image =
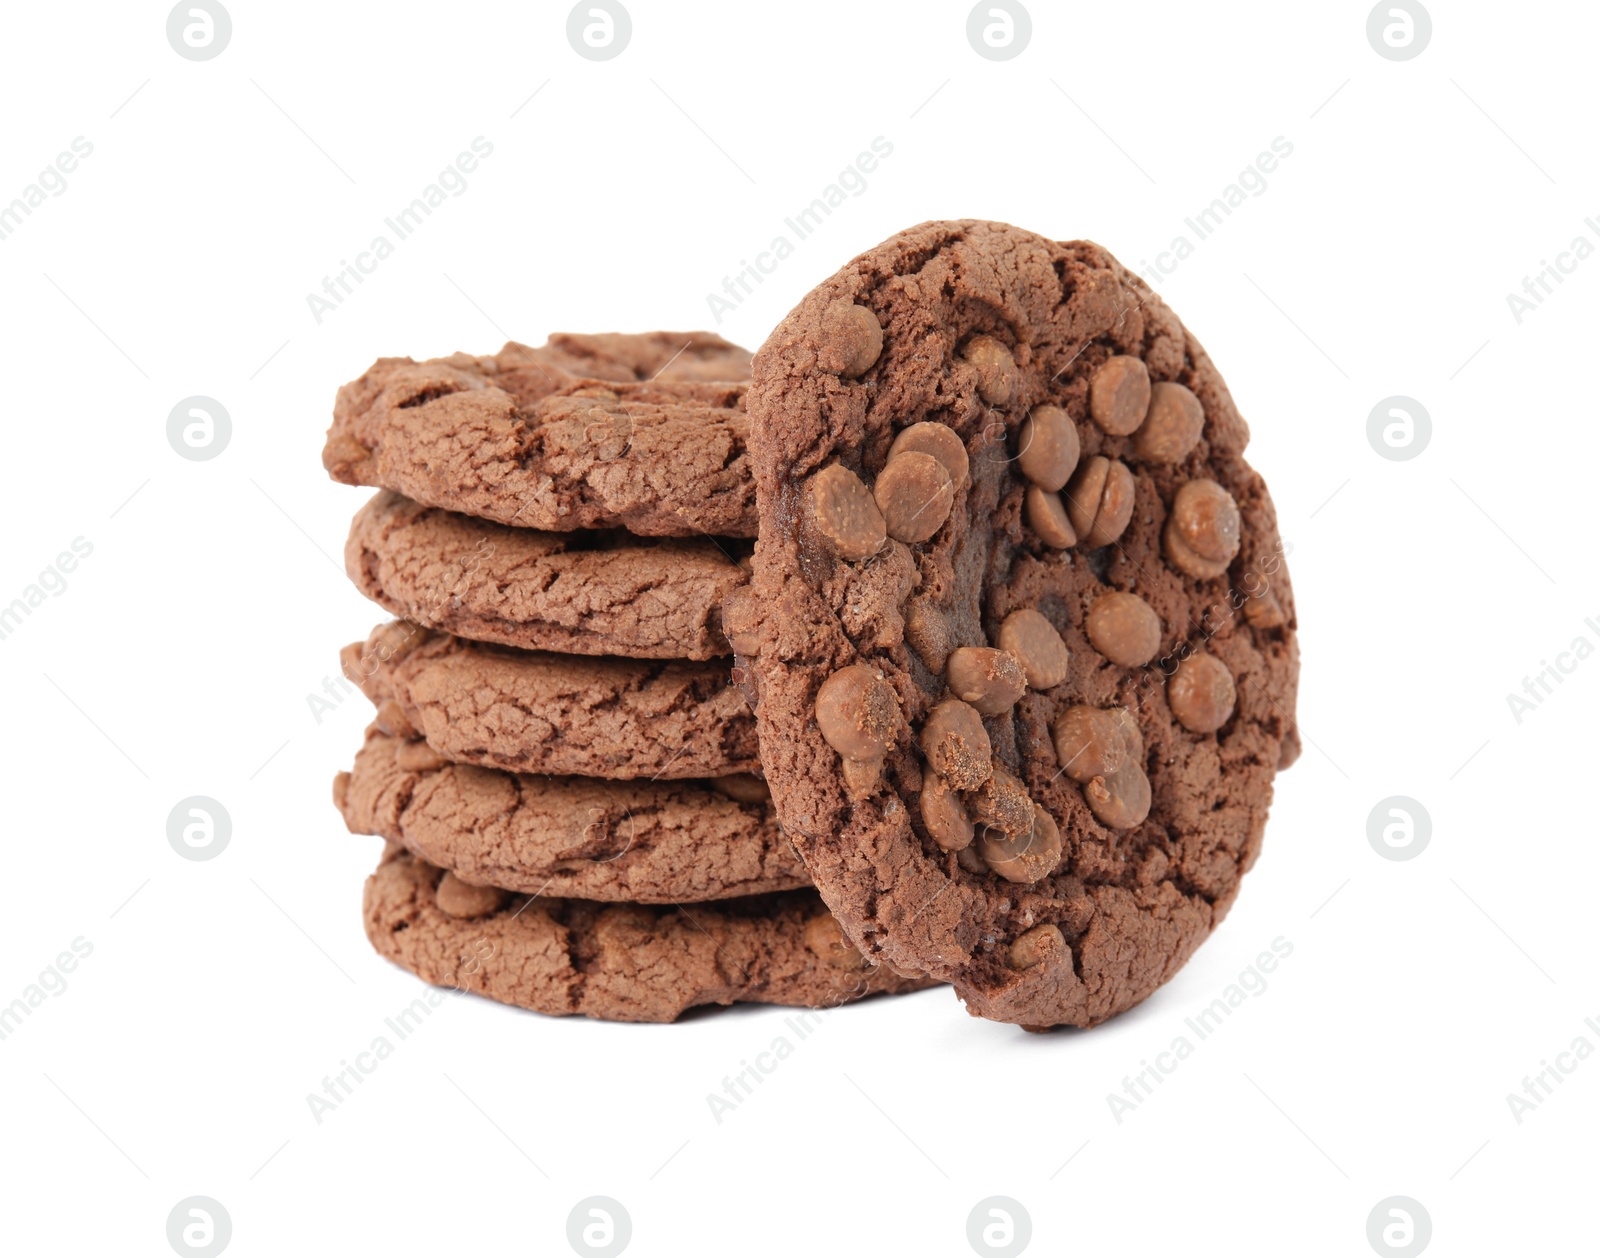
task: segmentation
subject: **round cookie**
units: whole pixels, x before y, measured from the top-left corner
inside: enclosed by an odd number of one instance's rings
[[[539,351],[512,344],[492,359],[458,355],[422,363],[386,358],[339,392],[323,453],[324,466],[337,481],[392,489],[418,502],[504,523],[549,530],[624,527],[639,535],[685,537],[704,535],[754,537],[756,520],[745,443],[748,428],[744,405],[747,354],[710,333],[555,338]]]
[[[799,891],[722,902],[655,908],[489,892],[470,901],[452,883],[452,876],[392,845],[364,888],[364,919],[367,936],[380,954],[432,984],[478,994],[542,1013],[632,1022],[671,1022],[691,1006],[752,1002],[815,1008],[833,1007],[872,995],[915,991],[932,985],[929,979],[904,977],[885,965],[871,966],[847,943],[815,892]]]
[[[682,779],[760,773],[754,720],[741,692],[730,683],[727,662],[655,661],[561,655],[476,643],[399,620],[376,627],[365,643],[351,643],[340,653],[343,672],[379,709],[378,723],[390,734],[424,737],[427,746],[447,760],[519,772],[614,778]]]
[[[522,381],[522,362],[540,360],[579,378],[630,383],[662,382],[748,382],[752,353],[710,331],[658,331],[645,333],[552,333],[544,346],[535,350],[512,341],[490,363],[502,385],[524,399],[529,388]]]
[[[757,352],[749,403],[761,530],[750,584],[735,597],[740,663],[753,673],[763,765],[779,815],[822,896],[865,955],[952,982],[972,1013],[1033,1027],[1095,1024],[1141,1001],[1174,973],[1223,917],[1260,848],[1274,774],[1299,752],[1293,719],[1298,671],[1294,608],[1270,496],[1242,455],[1249,433],[1209,358],[1157,295],[1095,244],[1055,242],[999,223],[925,223],[860,256],[804,299]],[[926,422],[947,425],[965,446],[969,468],[936,530],[922,542],[887,541],[864,559],[840,555],[811,485],[819,475],[877,485],[901,430]],[[880,352],[861,372],[840,371],[842,330],[859,343],[863,311],[880,327]],[[1189,678],[1178,666],[1202,653],[1228,674],[1231,691],[1210,666]],[[1198,433],[1185,423],[1191,395],[1204,417]],[[1037,613],[1059,634],[1059,646],[1022,612]],[[1157,401],[1154,436],[1138,436]]]
[[[720,627],[720,603],[748,577],[724,547],[710,539],[646,542],[600,534],[548,532],[493,523],[420,504],[383,490],[355,515],[345,550],[346,571],[361,592],[399,618],[475,640],[531,649],[648,659],[705,660],[731,651]]]
[[[392,736],[371,727],[351,771],[336,776],[333,797],[351,833],[380,835],[477,885],[491,885],[526,893],[648,903],[719,899],[808,886],[810,881],[761,792],[742,792],[738,782],[610,782],[598,779],[525,775],[446,762],[426,744]]]

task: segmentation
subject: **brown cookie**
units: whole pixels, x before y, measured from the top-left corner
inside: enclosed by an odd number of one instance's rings
[[[432,984],[478,994],[543,1013],[635,1022],[671,1022],[690,1007],[743,1001],[814,1008],[834,1007],[869,995],[908,992],[931,986],[930,979],[903,977],[884,965],[871,966],[848,944],[814,891],[800,891],[704,904],[656,907],[525,896],[460,886],[454,877],[391,845],[364,889],[366,935],[380,954]]]
[[[323,455],[324,465],[336,481],[388,488],[424,503],[511,525],[553,530],[619,526],[646,536],[755,536],[754,494],[745,449],[746,352],[708,333],[557,337],[539,351],[512,344],[492,359],[458,355],[420,363],[386,358],[339,392]]]
[[[810,294],[757,352],[751,393],[752,447],[762,525],[751,584],[737,600],[740,655],[753,653],[763,762],[779,814],[825,900],[866,955],[953,982],[973,1013],[1030,1026],[1095,1024],[1140,1001],[1175,972],[1227,911],[1260,847],[1274,776],[1299,750],[1293,722],[1298,667],[1294,607],[1269,494],[1241,455],[1249,432],[1205,352],[1154,292],[1092,243],[1057,243],[1001,224],[925,223],[862,255]],[[949,428],[965,458],[943,460],[953,490],[924,462],[890,477],[907,449],[933,449],[920,424]],[[873,522],[846,481],[859,483],[887,521],[917,519],[915,530],[884,528],[874,549],[855,546]]]
[[[807,886],[810,882],[766,801],[743,802],[705,782],[619,782],[588,778],[524,775],[447,762],[425,745],[389,735],[372,727],[350,773],[337,776],[333,796],[351,833],[378,834],[475,884],[498,886],[526,893],[648,903],[708,900]]]
[[[389,734],[423,737],[429,747],[450,761],[521,772],[612,778],[683,779],[760,773],[754,719],[741,692],[730,683],[728,662],[645,661],[532,652],[468,641],[400,620],[376,627],[365,643],[351,643],[340,653],[343,671],[379,709],[378,722]]]
[[[573,376],[586,379],[632,383],[655,381],[748,382],[752,353],[708,331],[683,332],[659,331],[646,333],[551,334],[545,346],[534,349],[512,342],[495,356],[494,369],[509,382],[504,385],[523,399],[530,393],[516,364],[537,357]]]
[[[720,603],[748,577],[726,548],[709,539],[646,542],[612,534],[558,533],[501,525],[419,504],[384,490],[355,515],[345,552],[346,570],[360,591],[395,615],[427,627],[481,641],[574,654],[700,660],[730,653],[720,625]]]

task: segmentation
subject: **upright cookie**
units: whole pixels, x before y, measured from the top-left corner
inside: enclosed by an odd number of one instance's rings
[[[759,773],[754,719],[741,692],[730,683],[728,662],[650,661],[531,652],[468,641],[399,620],[377,627],[365,643],[352,643],[340,653],[343,671],[378,708],[378,725],[401,737],[420,735],[431,749],[450,761],[521,772],[613,778],[704,778]],[[752,777],[747,789],[765,789]]]
[[[740,655],[753,654],[762,760],[779,815],[825,900],[866,955],[953,982],[972,1013],[1029,1026],[1092,1025],[1136,1004],[1175,972],[1227,911],[1260,847],[1274,776],[1298,751],[1293,719],[1298,668],[1294,608],[1269,494],[1241,455],[1249,433],[1209,358],[1157,295],[1094,244],[1053,242],[1002,224],[925,223],[862,255],[810,294],[757,352],[749,404],[761,530],[751,586],[733,596],[726,613]]]
[[[746,1001],[817,1008],[833,1007],[871,995],[914,991],[931,985],[930,980],[901,976],[886,966],[871,966],[848,943],[814,891],[799,891],[745,899],[658,908],[523,896],[464,883],[399,848],[390,847],[364,889],[366,935],[379,953],[432,984],[475,993],[542,1013],[634,1022],[671,1022],[689,1007]]]
[[[642,337],[564,337],[537,351],[511,344],[494,359],[460,355],[419,363],[406,359],[382,359],[358,380],[340,389],[323,454],[324,465],[336,481],[391,489],[421,503],[504,523],[549,530],[618,527],[646,536],[755,536],[754,494],[745,451],[745,352],[709,333],[659,334]],[[659,379],[643,375],[660,358]],[[670,338],[680,337],[677,353],[669,357]]]
[[[761,792],[701,782],[614,782],[588,778],[524,775],[447,762],[424,743],[406,741],[372,728],[349,773],[337,776],[333,796],[351,833],[379,835],[472,882],[528,893],[611,901],[670,903],[718,899],[807,886],[810,882]]]
[[[346,570],[359,590],[399,618],[471,639],[530,649],[637,658],[705,660],[731,651],[721,628],[720,602],[748,578],[727,548],[709,539],[646,542],[615,534],[557,533],[501,525],[422,505],[385,490],[355,515],[345,552]]]

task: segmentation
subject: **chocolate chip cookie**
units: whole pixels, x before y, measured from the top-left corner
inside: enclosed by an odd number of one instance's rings
[[[755,536],[754,492],[745,448],[747,353],[710,333],[653,333],[639,337],[560,337],[538,351],[512,344],[492,359],[458,355],[436,360],[384,359],[339,392],[323,455],[324,465],[336,481],[392,489],[418,502],[504,523],[546,530],[621,527],[645,536]]]
[[[748,776],[720,782],[624,782],[517,774],[448,762],[425,743],[398,738],[372,728],[351,769],[335,778],[334,798],[351,833],[379,835],[472,882],[536,895],[575,896],[593,900],[668,903],[718,899],[807,886],[810,881],[775,819],[760,783]]]
[[[377,723],[387,734],[421,738],[447,760],[520,772],[615,778],[706,778],[759,773],[754,719],[740,691],[731,684],[728,662],[646,661],[533,652],[478,643],[396,620],[376,628],[365,642],[349,644],[341,653],[342,670],[378,708]],[[761,787],[752,777],[749,790]]]
[[[1209,357],[1157,295],[1095,244],[1059,243],[999,223],[924,223],[859,257],[804,299],[757,352],[748,407],[761,529],[750,587],[731,595],[724,622],[754,680],[762,760],[778,812],[823,897],[866,956],[952,982],[972,1013],[1028,1026],[1093,1025],[1139,1002],[1174,973],[1223,917],[1260,849],[1275,772],[1295,758],[1296,615],[1270,495],[1242,456],[1249,432]]]
[[[870,966],[846,940],[814,891],[800,891],[735,900],[657,908],[527,896],[467,883],[392,845],[365,886],[364,916],[367,935],[378,952],[431,984],[472,992],[543,1013],[635,1022],[671,1022],[690,1007],[743,1001],[817,1008],[832,1007],[875,994],[909,992],[931,985],[928,979],[903,977],[885,965]]]
[[[355,515],[345,552],[346,571],[361,592],[398,617],[471,639],[531,649],[648,659],[704,660],[730,652],[720,621],[720,604],[729,592],[748,580],[734,545],[708,539],[647,541],[615,533],[567,533],[501,525],[423,505],[384,490]]]

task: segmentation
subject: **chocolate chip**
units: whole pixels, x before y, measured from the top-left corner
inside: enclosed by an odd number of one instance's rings
[[[838,921],[829,914],[824,913],[811,918],[806,924],[804,938],[807,949],[831,967],[849,970],[863,970],[871,968],[871,964],[848,939]]]
[[[1025,515],[1028,525],[1045,544],[1056,549],[1066,549],[1076,544],[1077,536],[1070,521],[1067,509],[1058,493],[1049,492],[1037,485],[1030,484],[1025,494],[1024,503]]]
[[[369,458],[372,452],[352,436],[346,433],[340,433],[330,437],[324,447],[322,454],[324,468],[336,479],[354,482],[356,466]]]
[[[1128,829],[1138,826],[1147,818],[1151,804],[1151,786],[1142,764],[1130,759],[1112,774],[1093,778],[1083,786],[1084,798],[1091,811],[1103,824],[1115,829]]]
[[[435,891],[435,900],[440,910],[453,918],[474,918],[486,916],[499,910],[506,902],[509,893],[497,888],[476,886],[464,881],[452,872],[446,872]]]
[[[972,874],[988,876],[989,870],[975,844],[970,844],[956,852],[957,862],[961,868]]]
[[[964,797],[968,812],[976,824],[995,838],[1016,838],[1025,846],[1034,826],[1033,803],[1023,783],[1009,772],[995,765],[989,777],[979,789],[967,792]]]
[[[1262,589],[1251,595],[1245,604],[1244,615],[1249,624],[1258,628],[1274,628],[1285,625],[1287,618],[1282,605],[1269,585],[1263,585]]]
[[[1101,365],[1091,379],[1089,395],[1091,417],[1108,434],[1121,436],[1134,432],[1145,418],[1152,394],[1148,371],[1142,360],[1131,356],[1113,356]]]
[[[709,778],[708,783],[713,789],[728,798],[740,803],[753,805],[764,804],[770,801],[770,790],[765,782],[752,774],[736,773]]]
[[[1187,550],[1207,562],[1228,564],[1238,552],[1241,541],[1241,519],[1237,505],[1229,492],[1213,479],[1195,479],[1182,484],[1174,498],[1169,523]]]
[[[730,681],[739,690],[751,712],[756,712],[760,705],[760,687],[758,675],[749,658],[742,655],[736,655],[730,673]]]
[[[867,969],[869,963],[846,937],[840,925],[832,915],[824,912],[812,917],[804,924],[803,937],[806,948],[823,963],[833,968],[849,970]]]
[[[1149,407],[1143,422],[1134,434],[1133,444],[1136,457],[1147,462],[1170,464],[1181,462],[1190,452],[1199,438],[1203,427],[1204,413],[1199,399],[1185,386],[1172,382],[1158,382],[1152,386]]]
[[[936,675],[943,675],[953,643],[949,619],[926,598],[913,598],[908,602],[905,617],[905,639],[928,669]]]
[[[1034,609],[1019,609],[1009,615],[999,628],[997,638],[1000,648],[1013,654],[1020,661],[1028,686],[1037,691],[1045,690],[1060,684],[1067,677],[1069,652],[1060,634],[1047,618]]]
[[[591,408],[575,410],[574,417],[585,419],[584,436],[592,447],[594,457],[603,463],[618,460],[628,451],[633,439],[633,418],[622,410],[618,396],[608,391],[597,395],[602,400]]]
[[[966,478],[969,468],[969,457],[964,444],[958,434],[946,424],[929,421],[924,421],[909,426],[898,433],[889,449],[888,459],[891,463],[899,454],[911,452],[925,453],[937,459],[946,469],[954,486],[959,487]]]
[[[943,850],[961,851],[969,846],[974,834],[974,828],[958,791],[943,781],[930,775],[925,780],[920,800],[920,811],[929,834]]]
[[[960,647],[951,652],[946,669],[946,679],[952,693],[969,703],[984,715],[996,715],[1006,711],[1016,703],[1026,691],[1026,678],[1019,660],[1007,651],[986,647]]]
[[[1163,530],[1163,553],[1171,565],[1188,576],[1198,579],[1212,579],[1224,574],[1229,566],[1227,561],[1208,561],[1192,551],[1183,541],[1174,521],[1169,518]]]
[[[1062,771],[1075,782],[1083,784],[1096,777],[1112,774],[1128,760],[1131,740],[1124,723],[1131,724],[1132,719],[1125,709],[1101,709],[1080,705],[1066,709],[1057,719],[1052,730],[1053,739]]]
[[[1228,598],[1211,600],[1197,618],[1191,618],[1191,626],[1199,629],[1207,638],[1227,639],[1234,631],[1237,609],[1233,606],[1231,594]]]
[[[1034,927],[1024,932],[1013,941],[1007,953],[1008,964],[1014,969],[1023,970],[1032,968],[1062,954],[1066,948],[1066,941],[1058,926],[1046,923]]]
[[[1083,545],[1093,548],[1104,546],[1119,538],[1131,518],[1134,501],[1134,479],[1126,465],[1117,460],[1096,456],[1081,464],[1066,491],[1068,518]]]
[[[828,308],[824,315],[819,348],[819,362],[823,369],[848,378],[859,377],[872,367],[880,355],[883,347],[883,332],[876,315],[866,307],[841,300]]]
[[[1127,708],[1117,708],[1111,712],[1115,727],[1114,736],[1121,746],[1121,759],[1082,784],[1084,799],[1090,810],[1102,823],[1112,828],[1127,829],[1141,824],[1148,815],[1151,803],[1151,787],[1143,765],[1144,747],[1142,734],[1136,720]]]
[[[395,752],[395,766],[407,772],[428,772],[436,770],[449,763],[448,759],[423,741],[405,743]]]
[[[1112,591],[1099,596],[1090,607],[1086,621],[1086,634],[1099,653],[1114,663],[1127,667],[1140,667],[1154,659],[1160,648],[1162,625],[1155,611],[1140,596],[1120,591]]]
[[[1036,882],[1054,872],[1061,860],[1062,842],[1059,830],[1053,818],[1043,809],[1035,805],[1032,809],[1032,825],[1026,833],[1014,836],[998,832],[993,829],[985,830],[979,841],[979,849],[990,869],[1009,881],[1026,884]]]
[[[873,495],[856,475],[842,465],[832,464],[813,476],[808,487],[813,520],[819,533],[826,538],[840,558],[853,562],[871,556],[883,547],[886,536],[885,522]]]
[[[929,454],[911,450],[891,458],[879,475],[873,489],[874,499],[881,513],[887,535],[906,544],[922,542],[932,537],[948,518],[954,497],[954,487],[949,473],[941,462]]]
[[[855,664],[837,670],[822,683],[816,699],[815,712],[819,729],[830,746],[847,760],[870,762],[879,760],[892,746],[901,715],[894,691],[875,669],[863,664]]]
[[[881,756],[874,759],[859,760],[846,758],[841,760],[841,775],[850,794],[857,798],[863,798],[877,790],[881,783],[884,760]]]
[[[990,336],[980,335],[972,338],[962,350],[962,356],[976,371],[978,391],[983,400],[992,405],[1003,405],[1010,401],[1014,388],[1016,373],[1015,362],[1010,352],[1001,342]]]
[[[1102,456],[1094,456],[1080,464],[1065,493],[1070,524],[1076,533],[1083,535],[1094,521],[1104,494],[1112,460]]]
[[[752,588],[748,584],[733,588],[724,598],[721,607],[721,630],[736,655],[753,657],[759,654],[760,644],[759,628],[762,608]]]
[[[363,662],[369,676],[376,670],[377,662],[397,662],[427,641],[430,636],[429,631],[413,623],[402,620],[396,620],[382,627],[369,638]]]
[[[1237,697],[1234,679],[1223,662],[1208,653],[1198,652],[1181,661],[1168,682],[1167,692],[1168,704],[1178,722],[1193,733],[1213,733],[1228,721],[1235,707]]]
[[[1019,428],[1017,440],[1017,463],[1023,475],[1034,484],[1049,491],[1059,491],[1066,485],[1079,460],[1080,442],[1077,427],[1063,409],[1051,405],[1042,405],[1034,408]]]
[[[978,710],[959,699],[946,698],[934,707],[924,722],[920,734],[921,746],[935,772],[952,786],[961,790],[973,790],[982,785],[992,771],[992,751],[990,741]]]
[[[411,724],[403,707],[395,699],[387,699],[377,708],[374,723],[379,730],[390,736],[403,739],[410,739],[417,733]]]

